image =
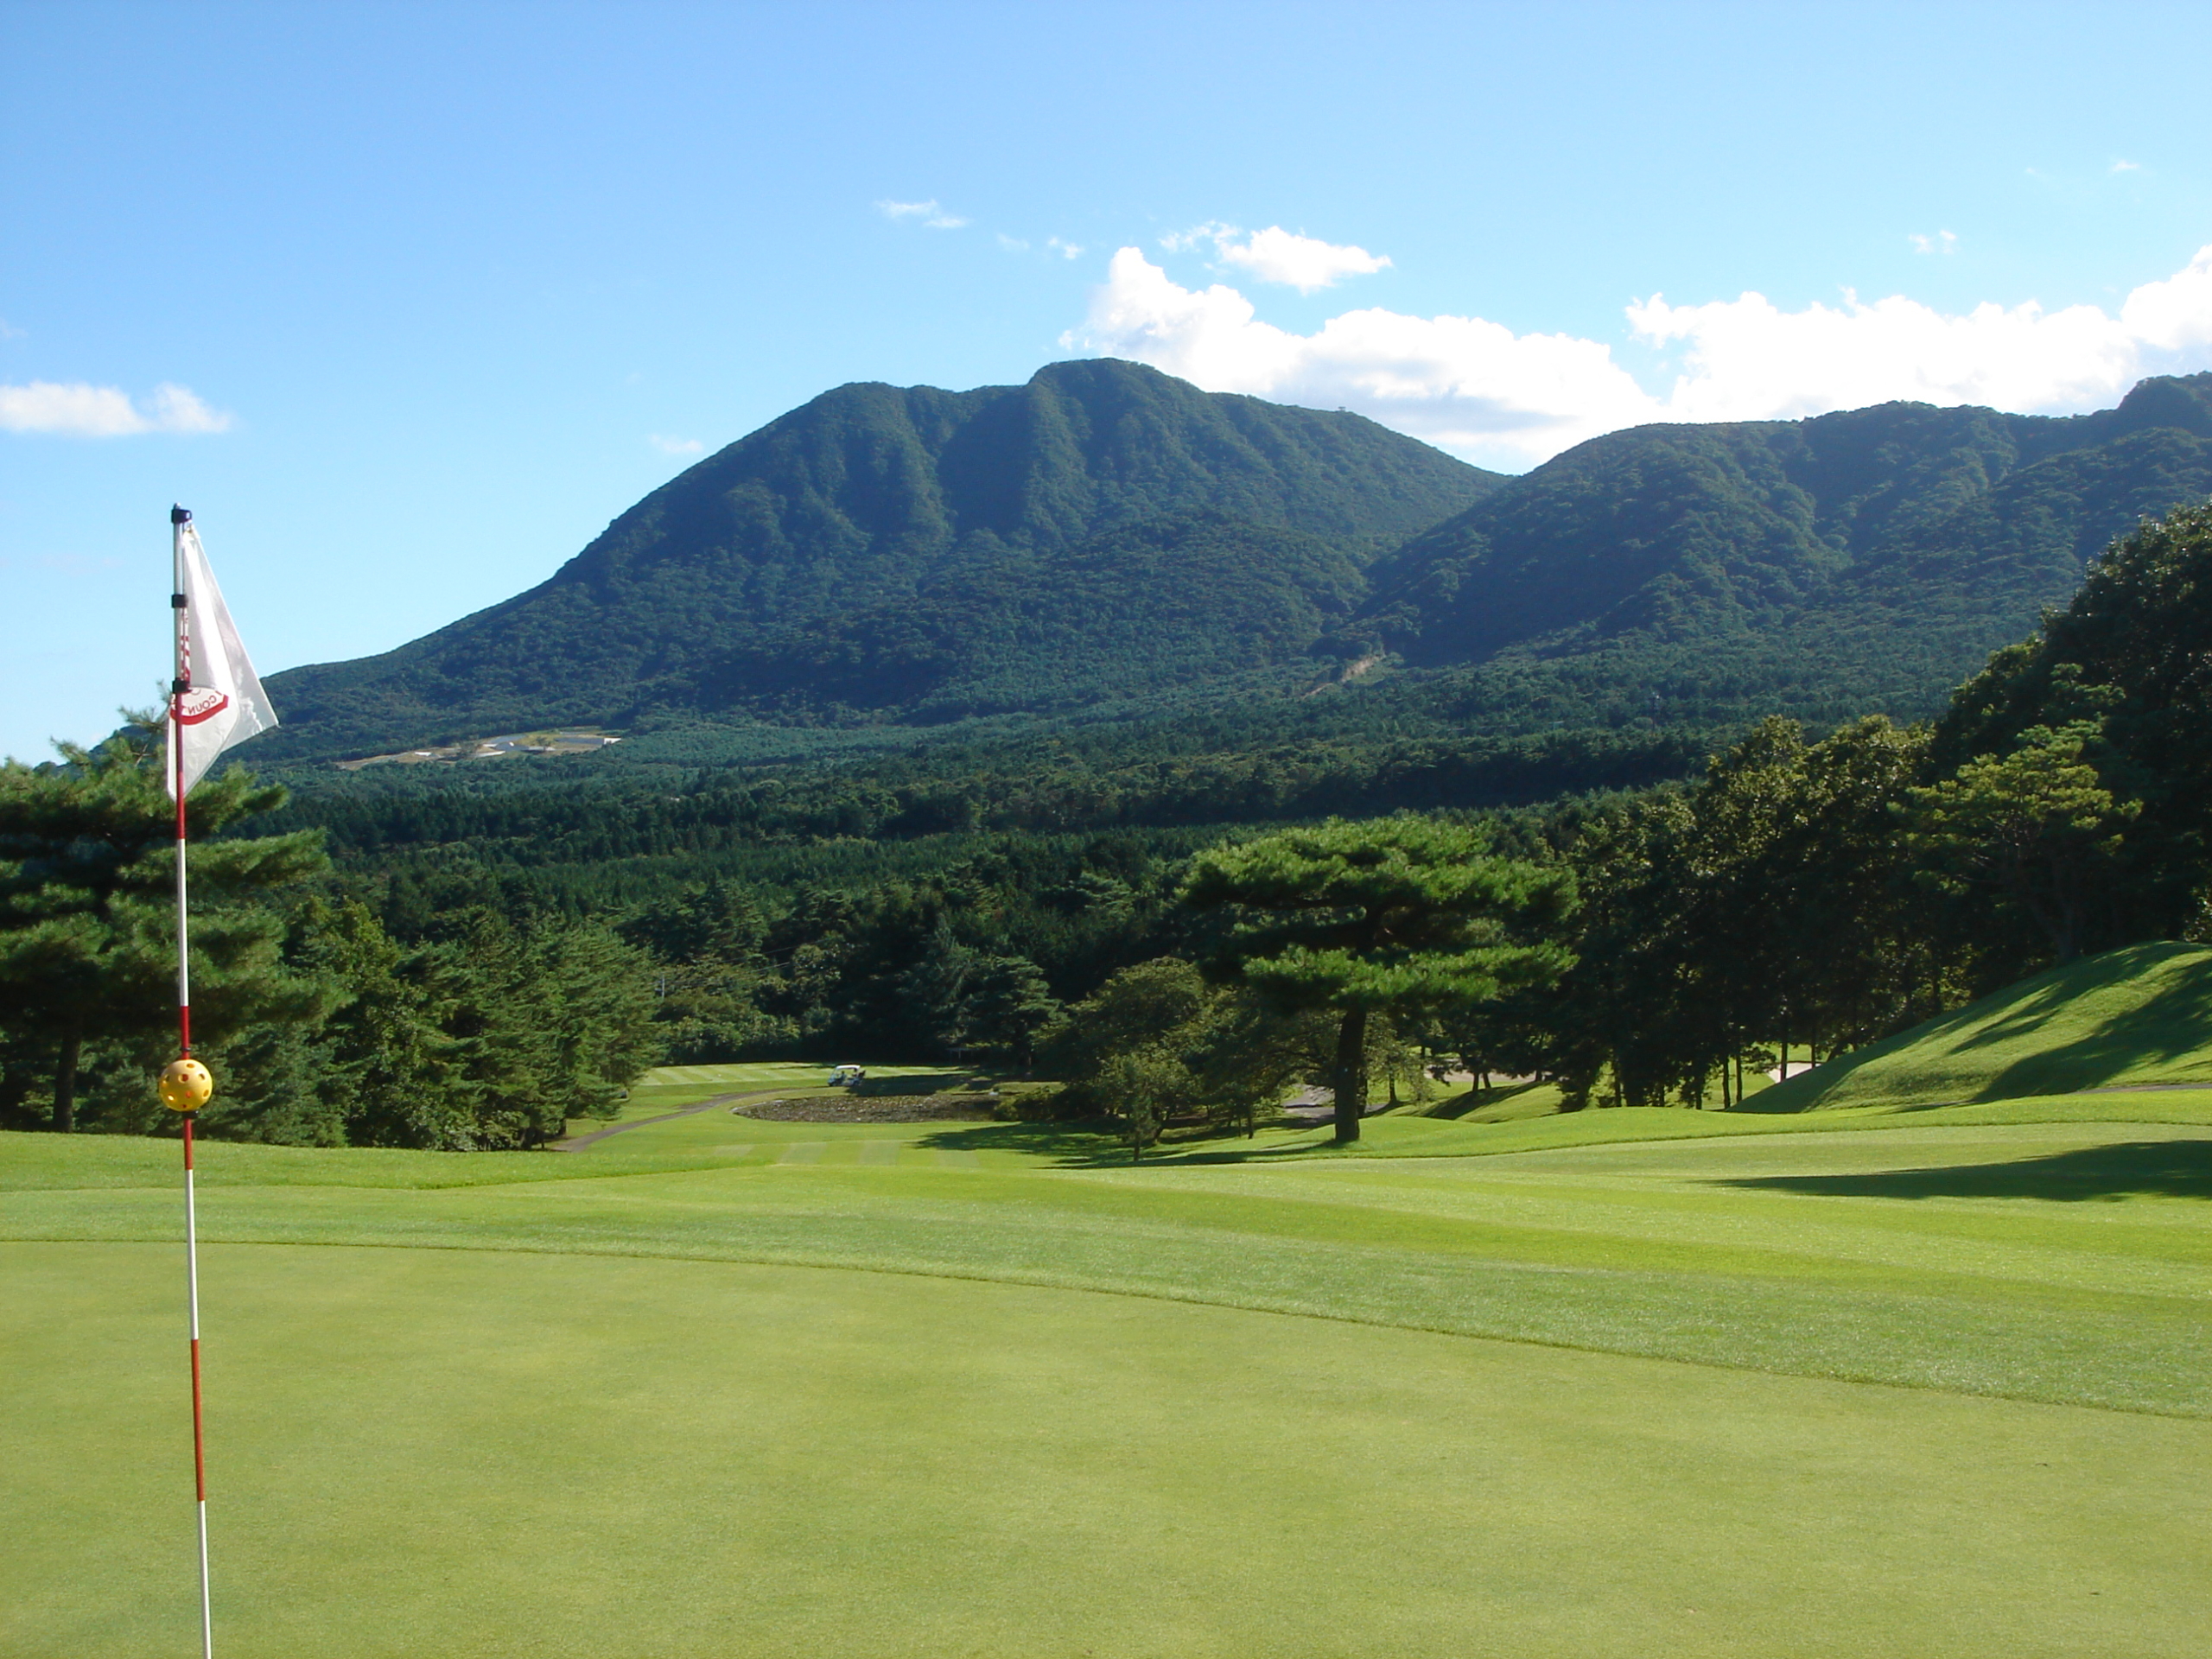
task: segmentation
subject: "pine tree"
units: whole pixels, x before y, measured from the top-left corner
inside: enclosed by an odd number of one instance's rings
[[[0,764],[0,1026],[20,1041],[44,1036],[50,1053],[51,1127],[64,1133],[75,1128],[79,1062],[87,1045],[106,1039],[145,1046],[175,1021],[175,819],[150,728],[143,725],[91,751],[60,745],[61,764]],[[315,1020],[329,1006],[327,987],[283,962],[283,918],[251,899],[321,872],[327,865],[319,830],[256,839],[217,839],[236,821],[283,804],[286,791],[235,768],[197,785],[188,802],[193,902],[192,959],[194,1036],[213,1043],[257,1022]]]
[[[1357,1141],[1368,1090],[1368,1024],[1375,1014],[1414,1014],[1487,1000],[1508,990],[1556,978],[1573,960],[1565,947],[1541,937],[1564,921],[1575,906],[1574,880],[1564,870],[1495,855],[1485,832],[1473,827],[1409,817],[1362,823],[1336,821],[1211,850],[1198,856],[1181,897],[1200,908],[1232,906],[1238,918],[1216,970],[1252,986],[1284,1009],[1327,1008],[1338,1021],[1332,1079],[1336,1096],[1335,1135],[1339,1143]]]

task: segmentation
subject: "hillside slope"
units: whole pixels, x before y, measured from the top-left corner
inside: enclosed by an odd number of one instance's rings
[[[1957,1011],[1830,1062],[1752,1096],[1748,1110],[1797,1111],[1826,1108],[2001,1099],[2126,1084],[2212,1083],[2212,947],[2157,942],[2128,947],[2050,969]]]
[[[2067,601],[2098,550],[2142,518],[2212,495],[2212,374],[2144,381],[2116,409],[2067,419],[2012,416],[1985,409],[1890,404],[1799,421],[1636,429],[1587,442],[1409,542],[1371,569],[1372,593],[1355,626],[1416,665],[1496,664],[1471,687],[1474,702],[1496,705],[1592,681],[1618,694],[1618,714],[1667,715],[1763,686],[1772,707],[1837,695],[1865,709],[1923,715],[1992,651],[2028,632],[2042,607]]]
[[[1097,360],[1050,365],[1024,385],[956,392],[861,384],[829,392],[696,466],[621,515],[589,547],[537,588],[381,657],[289,671],[270,682],[287,726],[254,743],[255,764],[351,753],[561,722],[719,727],[733,757],[762,731],[942,728],[982,716],[1052,720],[1086,710],[1180,723],[1203,705],[1283,729],[1305,726],[1299,696],[1359,661],[1387,671],[1351,695],[1350,725],[1434,741],[1491,741],[1569,729],[1718,734],[1774,711],[1825,724],[1875,710],[1914,719],[2075,591],[2098,550],[2142,518],[2212,496],[2212,374],[2144,381],[2116,409],[2063,419],[1897,404],[1793,422],[1646,427],[1590,441],[1518,480],[1484,474],[1361,418],[1208,393],[1135,364]]]
[[[776,709],[842,716],[935,698],[950,711],[1083,695],[1132,675],[1238,671],[1305,652],[1359,601],[1357,571],[1385,548],[1464,507],[1503,480],[1360,417],[1210,393],[1133,363],[1092,360],[1048,365],[1024,385],[960,392],[855,384],[824,394],[692,467],[618,517],[585,550],[538,587],[378,658],[292,670],[269,681],[287,726],[257,750],[262,758],[409,743],[517,724],[628,719],[652,708]],[[1009,650],[1058,669],[1039,695],[1005,692]],[[1095,672],[1071,677],[1058,632],[1071,620],[1090,630]],[[1211,629],[1160,652],[1131,648],[1168,627]],[[963,677],[986,683],[973,698],[958,695]]]

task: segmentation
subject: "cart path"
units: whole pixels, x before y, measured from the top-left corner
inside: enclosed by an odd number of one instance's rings
[[[683,1109],[607,1128],[549,1144],[551,1150],[580,1152],[611,1136],[635,1129],[713,1110],[756,1101],[789,1097],[794,1091],[792,1086],[783,1088],[719,1095]]]

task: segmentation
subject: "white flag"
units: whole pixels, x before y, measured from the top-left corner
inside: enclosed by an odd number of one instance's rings
[[[188,793],[225,749],[279,723],[238,635],[194,525],[181,509],[174,515],[177,575],[183,602],[178,616],[178,679],[187,688],[177,696],[169,729],[172,744],[181,739],[182,788]],[[177,755],[173,749],[166,770],[171,795],[178,790]]]

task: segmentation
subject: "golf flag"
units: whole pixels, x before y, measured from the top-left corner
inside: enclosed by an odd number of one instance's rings
[[[175,540],[177,650],[175,708],[170,725],[170,742],[181,745],[181,759],[173,750],[166,771],[172,796],[189,791],[225,749],[279,723],[238,636],[188,513],[179,508],[172,515]]]

